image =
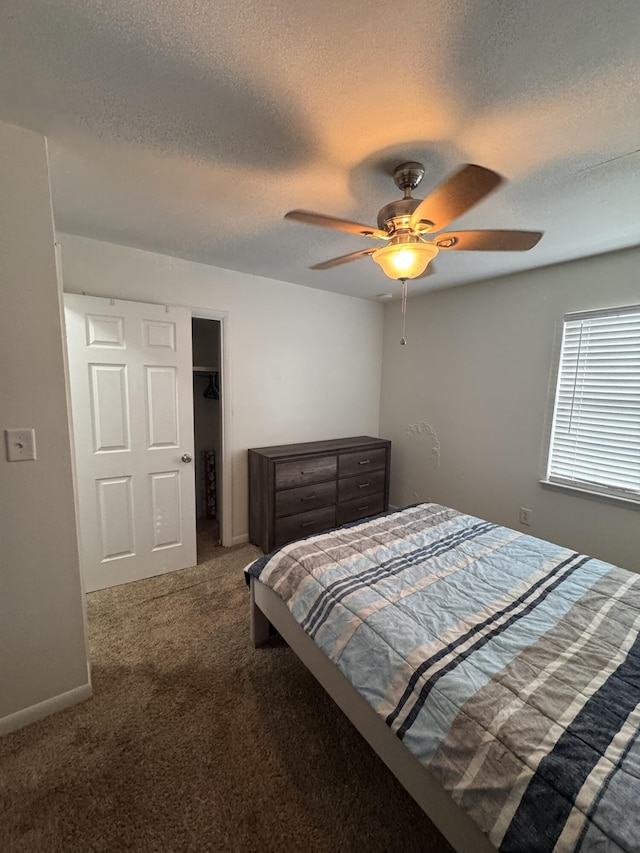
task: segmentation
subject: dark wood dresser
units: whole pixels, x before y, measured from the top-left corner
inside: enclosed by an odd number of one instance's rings
[[[366,436],[249,449],[249,540],[267,552],[296,539],[385,511],[388,507],[390,455],[391,441]]]

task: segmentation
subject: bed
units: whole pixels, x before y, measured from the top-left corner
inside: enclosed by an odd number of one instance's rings
[[[254,646],[264,643],[273,624],[452,845],[462,853],[490,851],[640,851],[640,575],[431,502],[390,513],[291,543],[251,564],[246,570],[251,590],[251,633]]]

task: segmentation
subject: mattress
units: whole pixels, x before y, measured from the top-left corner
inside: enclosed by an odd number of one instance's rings
[[[253,563],[246,571],[280,595],[295,619],[409,750],[430,771],[497,848],[504,851],[640,851],[640,743],[640,576],[587,556],[436,504],[422,504],[295,542]]]

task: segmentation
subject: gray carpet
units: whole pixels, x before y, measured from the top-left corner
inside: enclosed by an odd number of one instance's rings
[[[0,739],[0,849],[2,853],[64,851],[279,851],[429,851],[447,853],[451,849],[290,650],[278,637],[260,651],[251,648],[248,633],[248,595],[240,569],[260,553],[252,546],[213,550],[198,567],[88,595],[88,612],[94,696],[91,700]]]

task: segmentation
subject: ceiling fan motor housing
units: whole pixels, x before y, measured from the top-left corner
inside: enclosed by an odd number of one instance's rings
[[[389,233],[392,233],[400,227],[407,227],[409,219],[422,200],[409,197],[394,201],[382,207],[378,213],[377,222],[380,229],[385,230]],[[403,217],[407,219],[407,223],[403,226],[399,223],[392,220],[402,219]]]
[[[411,193],[422,181],[425,171],[423,164],[415,161],[408,161],[397,166],[393,172],[394,183],[404,192],[404,198],[385,205],[378,213],[378,227],[392,234],[408,228],[410,217],[420,204],[421,200],[412,198]]]

